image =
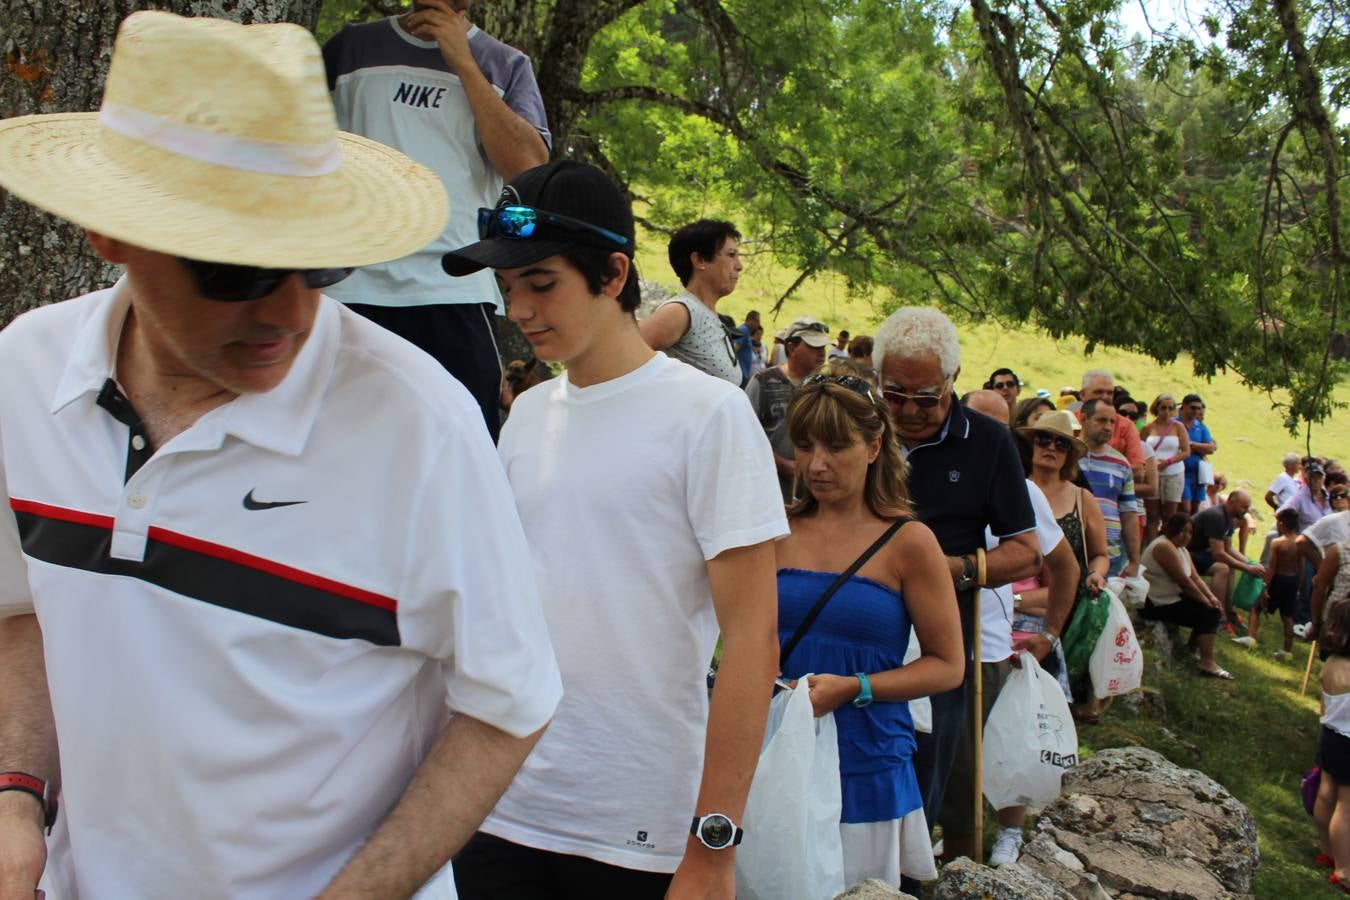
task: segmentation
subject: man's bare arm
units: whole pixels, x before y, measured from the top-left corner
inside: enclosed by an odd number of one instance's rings
[[[1044,630],[1061,637],[1076,596],[1081,572],[1079,563],[1072,547],[1067,540],[1062,539],[1051,552],[1045,555],[1041,578],[1047,594],[1044,616]],[[1040,662],[1053,651],[1053,644],[1043,636],[1038,635],[1015,645],[1014,651],[1027,650]],[[1012,657],[1012,664],[1020,666],[1017,654]]]
[[[986,553],[985,577],[983,587],[995,587],[1007,584],[1020,579],[1034,576],[1040,569],[1043,562],[1036,539],[1036,534],[1034,530],[1002,539],[999,546]]]
[[[1339,545],[1331,544],[1319,566],[1314,579],[1310,605],[1311,609],[1311,621],[1310,636],[1316,640],[1323,621],[1323,615],[1326,598],[1339,567]]]
[[[59,764],[56,735],[47,686],[41,633],[35,616],[30,614],[0,620],[0,688],[7,700],[0,727],[0,771],[21,771],[43,779],[55,790],[59,789]],[[21,791],[0,792],[0,897],[32,898],[46,861],[46,846],[43,831],[43,812],[39,800]]]
[[[773,544],[768,542],[726,550],[707,563],[712,593],[723,644],[723,654],[711,700],[703,772],[694,816],[718,811],[740,821],[761,746],[778,658],[776,569]],[[734,850],[711,851],[691,835],[667,897],[734,898]]]
[[[408,31],[421,38],[437,41],[446,62],[455,72],[466,94],[484,150],[497,173],[508,181],[527,169],[548,162],[548,148],[538,130],[509,107],[481,72],[469,49],[467,33],[471,26],[464,11],[456,11],[447,0],[425,0],[424,7],[408,15],[403,21]]]
[[[387,819],[323,892],[318,900],[357,900],[411,897],[467,842],[503,794],[544,729],[520,739],[476,719],[460,714],[451,718]]]
[[[1141,534],[1138,523],[1138,513],[1121,511],[1120,516],[1122,541],[1126,550],[1127,565],[1123,571],[1128,578],[1137,575],[1141,556]]]

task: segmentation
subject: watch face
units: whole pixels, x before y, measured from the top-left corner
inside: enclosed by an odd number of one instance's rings
[[[700,831],[703,841],[711,847],[718,848],[728,845],[734,837],[734,826],[730,819],[723,815],[713,813],[704,819]]]

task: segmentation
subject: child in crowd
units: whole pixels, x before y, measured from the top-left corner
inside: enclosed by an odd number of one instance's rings
[[[1256,637],[1260,613],[1279,614],[1284,626],[1283,649],[1273,652],[1278,659],[1292,657],[1293,625],[1299,585],[1300,556],[1295,544],[1299,531],[1299,515],[1296,510],[1286,508],[1276,514],[1278,536],[1273,540],[1265,573],[1265,585],[1258,603],[1252,607],[1249,616],[1249,635]]]
[[[1318,864],[1334,868],[1328,880],[1350,894],[1350,602],[1332,604],[1327,611],[1322,638],[1324,648],[1330,654],[1323,666],[1321,676],[1323,704],[1318,759],[1322,774],[1313,814],[1318,824],[1321,852],[1317,858]]]

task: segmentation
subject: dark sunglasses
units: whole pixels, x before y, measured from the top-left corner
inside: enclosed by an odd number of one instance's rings
[[[876,400],[871,384],[865,379],[854,375],[833,376],[821,374],[813,374],[803,380],[802,387],[830,384],[836,384],[864,396],[875,404]]]
[[[1069,439],[1044,433],[1035,433],[1032,438],[1035,445],[1038,447],[1047,449],[1052,447],[1062,452],[1068,453],[1072,449],[1073,445]]]
[[[994,382],[992,386],[994,390],[1010,389],[1018,387],[1017,381],[1007,381],[1005,382]]]
[[[913,402],[918,409],[929,410],[938,407],[942,400],[944,394],[924,394],[918,395],[910,394],[894,389],[884,389],[882,393],[887,402],[897,408],[902,408],[906,402]]]
[[[179,261],[193,277],[199,294],[206,299],[223,302],[240,302],[257,300],[275,291],[290,274],[299,274],[309,289],[326,288],[347,278],[354,270],[350,268],[305,269],[275,269],[202,261],[178,257]]]
[[[1350,495],[1345,492],[1333,492],[1329,495],[1331,500],[1343,500],[1347,499]]]
[[[613,231],[579,220],[527,206],[507,205],[494,208],[478,208],[478,232],[481,240],[499,237],[515,240],[525,240],[544,236],[544,232],[560,230],[575,234],[597,236],[621,250],[631,250],[631,240]]]

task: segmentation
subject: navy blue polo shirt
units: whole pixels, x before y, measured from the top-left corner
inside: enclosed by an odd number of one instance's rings
[[[964,409],[953,400],[947,421],[937,435],[907,451],[909,467],[909,492],[918,518],[933,531],[946,556],[962,556],[985,546],[984,531],[986,524],[997,538],[1006,538],[1035,529],[1035,518],[1026,487],[1023,468],[1010,430],[990,417]]]

